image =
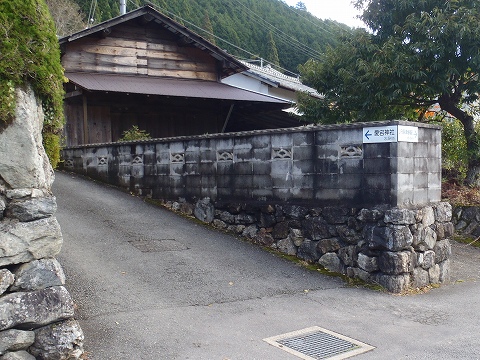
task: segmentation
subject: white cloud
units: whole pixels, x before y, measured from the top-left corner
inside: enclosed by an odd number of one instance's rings
[[[329,19],[338,21],[338,22],[346,24],[352,27],[365,27],[362,21],[356,18],[360,13],[351,2],[353,0],[284,0],[289,6],[295,6],[300,1],[304,3],[308,11],[320,19]]]

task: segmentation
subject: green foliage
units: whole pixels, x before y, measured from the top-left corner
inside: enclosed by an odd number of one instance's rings
[[[466,141],[463,135],[463,127],[459,120],[450,118],[447,119],[440,122],[442,129],[442,166],[444,174],[447,178],[461,181],[465,178],[467,170],[467,160],[468,158]]]
[[[133,125],[130,129],[123,132],[122,137],[118,140],[124,142],[142,140],[147,140],[151,138],[150,134],[148,133],[144,130],[139,129],[137,125]]]
[[[8,1],[0,1],[0,31],[2,35],[0,46],[0,119],[7,123],[13,119],[15,108],[15,87],[25,84],[30,84],[41,101],[46,114],[44,123],[43,132],[44,138],[50,134],[56,134],[61,130],[64,121],[63,108],[63,71],[60,61],[60,53],[53,22],[48,11],[46,4],[43,0],[10,0]],[[52,149],[46,149],[48,154],[52,154],[59,149],[54,145]]]
[[[379,118],[386,117],[380,113],[387,107],[392,113],[387,116],[405,116],[414,119],[414,113],[411,109],[423,109],[439,101],[440,95],[448,94],[455,105],[471,103],[477,99],[477,94],[480,89],[479,81],[477,75],[480,63],[480,11],[477,2],[472,0],[450,2],[448,6],[436,0],[421,1],[411,0],[387,0],[379,2],[363,0],[358,2],[368,5],[363,17],[367,24],[372,27],[373,33],[359,30],[345,36],[339,46],[329,49],[322,61],[311,61],[302,66],[302,74],[305,80],[326,96],[328,103],[334,104],[331,110],[335,113],[340,107],[345,116],[349,116],[353,119]]]
[[[11,80],[2,81],[0,83],[0,119],[8,123],[11,119],[15,111],[16,100],[15,91],[15,83]]]
[[[60,161],[60,152],[61,148],[60,143],[60,135],[52,133],[43,133],[43,145],[51,164],[55,169]]]
[[[213,27],[209,16],[207,11],[205,11],[204,15],[204,19],[202,28],[206,31],[205,34],[205,38],[210,42],[213,44],[216,44]]]
[[[296,9],[303,11],[307,11],[306,5],[303,2],[299,1],[295,6]]]
[[[480,8],[477,0],[442,1],[438,0],[358,0],[357,4],[365,9],[362,18],[372,31],[357,30],[351,34],[347,34],[340,45],[327,51],[325,57],[318,61],[311,61],[302,66],[301,72],[305,80],[325,96],[319,121],[365,121],[398,118],[421,120],[417,117],[436,102],[442,109],[461,121],[467,148],[468,166],[466,181],[469,185],[480,184],[480,144],[473,117],[463,108],[478,100],[480,89]]]
[[[280,62],[277,48],[273,35],[274,34],[270,31],[268,34],[268,44],[267,42],[268,52],[267,57],[272,64],[275,65],[279,66]]]
[[[205,16],[207,12],[215,35],[228,41],[228,43],[216,39],[217,45],[232,54],[245,59],[253,56],[241,51],[236,47],[244,48],[251,53],[268,61],[274,63],[276,59],[270,57],[271,53],[268,48],[267,43],[269,32],[273,31],[274,39],[278,53],[280,66],[296,72],[298,65],[306,62],[310,56],[304,52],[295,47],[296,42],[285,35],[292,37],[306,48],[310,49],[309,53],[318,52],[322,53],[328,45],[335,45],[339,34],[349,30],[348,26],[327,20],[321,20],[308,13],[304,7],[297,8],[289,6],[280,0],[151,0],[150,3],[160,11],[208,39],[207,35],[197,28],[191,25],[187,21],[210,32]],[[95,14],[95,22],[105,21],[118,14],[118,0],[98,0],[98,10]],[[89,13],[91,0],[73,0],[79,4],[85,14]],[[127,1],[128,10],[131,10],[148,2],[144,0]],[[187,20],[182,21],[179,17]]]
[[[390,72],[390,65],[383,64],[378,54],[382,54],[382,50],[373,40],[373,35],[362,29],[358,29],[346,38],[335,48],[330,47],[321,61],[310,60],[299,67],[304,83],[308,84],[324,95],[324,98],[314,102],[304,97],[300,99],[298,107],[308,116],[310,121],[324,123],[330,123],[360,121],[374,121],[390,119],[415,119],[418,106],[410,107],[406,101],[394,101],[387,92],[393,85],[391,76],[386,74]],[[311,111],[312,104],[317,110]]]

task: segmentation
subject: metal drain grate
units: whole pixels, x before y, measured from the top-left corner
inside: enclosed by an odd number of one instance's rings
[[[140,251],[145,253],[158,252],[173,251],[177,251],[188,250],[187,246],[173,239],[136,239],[128,241],[128,242]]]
[[[312,327],[306,329],[264,339],[268,343],[299,357],[306,360],[339,360],[354,356],[375,349],[372,346],[319,327]]]

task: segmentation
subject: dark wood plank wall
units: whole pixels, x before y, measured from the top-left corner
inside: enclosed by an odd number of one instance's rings
[[[106,106],[93,106],[89,105],[88,108],[88,119],[89,139],[88,143],[101,143],[110,142],[112,138],[112,130],[110,112],[110,107]]]
[[[197,135],[209,133],[216,133],[220,131],[223,124],[223,111],[218,110],[214,111],[203,112],[197,109],[193,111],[186,106],[182,108],[173,107],[171,108],[160,108],[153,106],[148,106],[143,103],[141,108],[124,110],[112,109],[111,115],[112,127],[112,141],[117,141],[122,135],[123,131],[130,129],[133,125],[137,125],[141,129],[146,130],[150,134],[152,138],[160,138],[187,135]]]
[[[145,101],[138,101],[135,106],[120,106],[121,100],[111,99],[112,105],[105,104],[102,100],[103,105],[91,105],[96,100],[92,96],[88,100],[87,114],[88,118],[89,136],[88,140],[84,143],[83,114],[83,104],[70,103],[65,106],[65,113],[68,120],[64,130],[64,135],[66,139],[66,146],[74,146],[89,143],[103,143],[117,141],[121,138],[123,132],[136,124],[140,129],[148,131],[152,138],[159,138],[186,135],[197,135],[220,132],[224,123],[228,108],[221,108],[212,105],[209,111],[185,102],[184,106],[177,106],[155,105],[149,104]]]
[[[62,58],[62,64],[67,72],[90,72],[156,76],[191,79],[196,79],[216,81],[218,77],[215,59],[197,48],[189,45],[184,46],[178,43],[178,38],[174,37],[172,33],[164,29],[160,25],[153,23],[143,26],[136,26],[126,23],[112,28],[110,34],[103,38],[93,35],[68,44],[66,51]]]
[[[87,109],[88,133],[88,138],[86,142],[84,140],[83,115],[83,105],[75,104],[66,104],[65,109],[65,115],[68,120],[64,128],[63,133],[66,140],[66,145],[71,146],[80,145],[86,143],[103,143],[112,141],[112,126],[109,106],[102,106],[88,105]]]
[[[65,103],[65,116],[67,120],[63,130],[63,134],[66,140],[66,145],[69,146],[80,145],[85,143],[83,137],[83,105]]]

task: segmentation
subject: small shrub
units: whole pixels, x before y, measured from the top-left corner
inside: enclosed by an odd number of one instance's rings
[[[130,129],[123,132],[122,137],[118,140],[124,142],[131,141],[144,140],[151,139],[151,137],[149,133],[148,133],[144,130],[139,129],[137,125],[133,125]]]

